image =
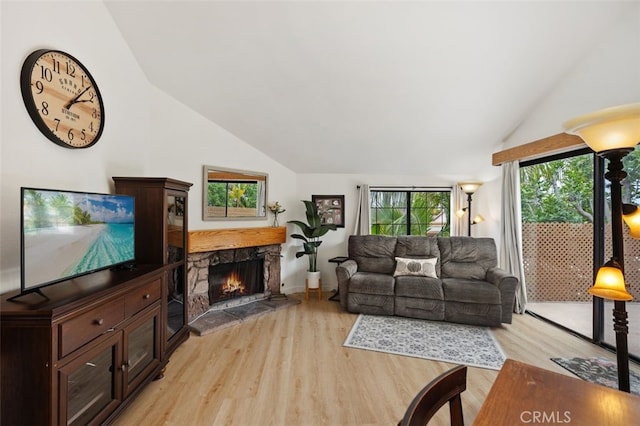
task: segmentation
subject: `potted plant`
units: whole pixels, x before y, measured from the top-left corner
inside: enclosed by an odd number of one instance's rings
[[[309,267],[307,277],[307,284],[309,288],[318,288],[320,280],[320,273],[317,269],[317,262],[318,248],[322,242],[320,238],[332,230],[337,230],[336,224],[323,224],[317,208],[314,202],[306,200],[302,200],[306,208],[306,213],[307,223],[295,220],[287,221],[297,226],[302,230],[302,234],[291,234],[292,238],[303,240],[303,250],[296,253],[296,258],[302,257],[303,255],[307,255],[309,259]]]

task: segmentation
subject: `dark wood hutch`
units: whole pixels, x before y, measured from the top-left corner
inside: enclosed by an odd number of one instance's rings
[[[136,234],[135,238],[136,252],[136,260],[142,263],[159,263],[165,265],[167,273],[166,287],[163,293],[165,310],[164,311],[165,318],[166,356],[170,355],[177,347],[189,337],[188,316],[187,260],[188,216],[188,191],[193,184],[169,178],[113,177],[116,193],[135,196],[136,202]]]

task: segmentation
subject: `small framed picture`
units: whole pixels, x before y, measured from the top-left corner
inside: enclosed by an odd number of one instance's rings
[[[344,228],[345,221],[344,220],[345,215],[344,208],[344,195],[312,195],[312,200],[316,205],[323,224],[333,224],[340,228]]]

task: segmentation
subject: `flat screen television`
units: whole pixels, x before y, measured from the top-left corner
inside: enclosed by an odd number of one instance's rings
[[[109,268],[131,264],[135,261],[135,198],[127,195],[103,194],[22,187],[21,195],[21,294],[33,292],[43,287],[82,275],[88,274]]]

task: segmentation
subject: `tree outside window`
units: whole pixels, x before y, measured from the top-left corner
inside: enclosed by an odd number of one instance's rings
[[[450,191],[434,190],[371,190],[371,204],[370,208],[371,220],[371,235],[409,235],[450,236]]]

